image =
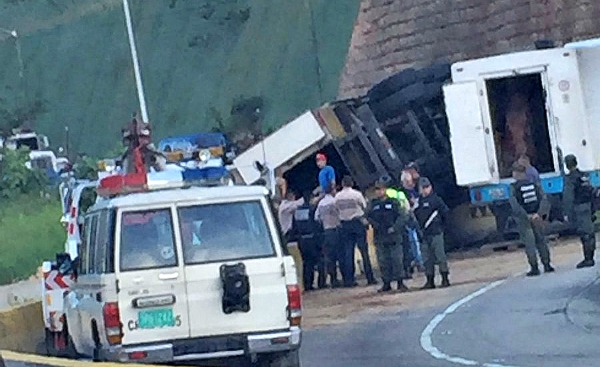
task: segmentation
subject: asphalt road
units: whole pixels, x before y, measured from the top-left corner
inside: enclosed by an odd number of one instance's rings
[[[318,328],[306,331],[301,355],[304,367],[380,367],[410,366],[427,367],[465,365],[491,367],[514,367],[555,366],[586,367],[600,365],[600,287],[599,268],[582,270],[560,269],[555,273],[533,278],[517,277],[483,286],[484,290],[461,299],[456,299],[454,304],[439,308],[419,308],[396,312],[392,309],[378,314],[367,313],[356,315],[351,321],[341,325]],[[6,361],[7,367],[24,367],[37,365]],[[427,294],[435,296],[435,290]]]
[[[337,326],[314,329],[306,332],[301,354],[304,366],[341,367],[363,366],[376,367],[412,366],[427,367],[466,365],[493,367],[559,366],[584,367],[600,365],[600,282],[597,268],[581,270],[558,269],[557,273],[544,275],[536,278],[515,277],[490,286],[482,293],[463,300],[448,309],[423,309],[399,312],[390,311],[380,315],[360,315],[352,322]]]

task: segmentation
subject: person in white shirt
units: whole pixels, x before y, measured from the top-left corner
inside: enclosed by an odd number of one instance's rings
[[[362,193],[353,188],[354,182],[350,176],[345,176],[342,180],[343,189],[335,196],[336,206],[340,214],[341,226],[342,256],[340,257],[342,265],[342,275],[345,287],[353,287],[357,285],[354,273],[354,251],[356,245],[359,249],[363,261],[364,271],[369,285],[378,284],[374,277],[370,260],[366,238],[366,231],[367,221],[365,217],[365,212],[367,205],[366,201]]]
[[[278,212],[278,216],[281,228],[284,236],[286,240],[290,240],[289,235],[290,237],[293,222],[294,214],[297,209],[304,204],[304,198],[296,199],[296,193],[291,190],[287,190],[285,199],[283,199],[279,205]]]
[[[325,196],[319,202],[315,212],[315,220],[321,223],[323,230],[323,254],[322,256],[323,266],[330,278],[330,284],[333,289],[341,286],[337,277],[338,262],[341,270],[341,265],[339,257],[341,252],[339,234],[340,220],[339,211],[337,207],[332,188],[329,187],[325,189]]]

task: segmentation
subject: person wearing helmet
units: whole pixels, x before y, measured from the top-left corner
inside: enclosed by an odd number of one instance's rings
[[[540,275],[537,256],[539,254],[545,272],[553,272],[554,268],[551,265],[550,254],[546,238],[543,232],[543,224],[549,212],[549,204],[542,190],[538,184],[530,181],[527,177],[526,172],[526,167],[515,161],[512,169],[515,182],[511,187],[512,193],[509,199],[513,217],[516,221],[519,232],[520,241],[524,244],[528,262],[531,268],[526,276],[536,276]]]
[[[564,159],[566,167],[569,171],[565,181],[565,187],[563,195],[563,207],[565,215],[565,220],[572,222],[582,243],[584,259],[575,267],[578,269],[595,266],[594,255],[596,247],[592,208],[593,189],[588,175],[582,172],[577,168],[578,163],[575,155],[569,154]]]
[[[397,289],[403,292],[408,290],[403,281],[404,277],[403,256],[403,246],[402,244],[403,236],[400,235],[404,230],[407,219],[407,212],[401,209],[397,200],[388,196],[386,192],[388,187],[389,180],[380,180],[375,184],[376,198],[370,202],[367,212],[367,217],[369,222],[373,227],[375,244],[378,262],[381,270],[383,285],[379,292],[388,292],[392,290],[391,285],[391,281],[397,281]]]

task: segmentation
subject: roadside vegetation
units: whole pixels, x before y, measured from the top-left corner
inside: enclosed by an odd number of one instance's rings
[[[48,187],[44,176],[41,172],[27,169],[25,165],[28,155],[26,151],[7,151],[0,151],[2,155],[0,162],[0,284],[6,284],[29,277],[35,274],[43,259],[52,259],[56,252],[60,251],[64,243],[65,233],[59,222],[61,210],[57,189]]]

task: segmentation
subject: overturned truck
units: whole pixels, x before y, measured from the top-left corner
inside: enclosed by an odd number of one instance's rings
[[[561,230],[569,227],[562,220],[561,202],[564,174],[562,156],[574,153],[579,159],[581,169],[589,173],[593,186],[600,187],[600,145],[597,120],[599,99],[596,86],[600,75],[597,67],[600,54],[600,41],[592,40],[563,47],[514,53],[450,64],[441,62],[424,69],[406,69],[380,82],[361,98],[333,102],[305,114],[289,123],[237,158],[233,165],[243,182],[252,183],[261,178],[261,172],[255,169],[255,161],[274,177],[285,177],[296,190],[311,189],[317,185],[317,170],[313,158],[317,151],[327,152],[337,170],[351,175],[363,190],[384,174],[396,180],[406,162],[417,161],[422,173],[430,178],[438,192],[454,210],[450,242],[457,246],[515,238],[516,230],[507,202],[511,184],[510,167],[522,155],[527,155],[541,174],[541,185],[552,203],[551,230]]]
[[[275,177],[283,177],[296,192],[312,191],[317,185],[318,170],[314,161],[316,152],[324,152],[340,176],[350,174],[359,188],[366,190],[379,178],[387,175],[398,184],[400,173],[408,162],[417,162],[421,172],[432,180],[437,190],[454,210],[456,219],[463,222],[468,214],[468,191],[455,183],[448,126],[444,110],[442,86],[450,77],[450,64],[441,63],[422,70],[409,69],[379,83],[364,97],[332,102],[305,113],[282,127],[237,157],[233,163],[233,173],[239,182],[250,184],[262,179],[276,192]],[[453,246],[463,246],[465,237],[483,241],[487,231],[462,225],[463,230],[479,232],[476,236],[462,232],[451,234]]]

